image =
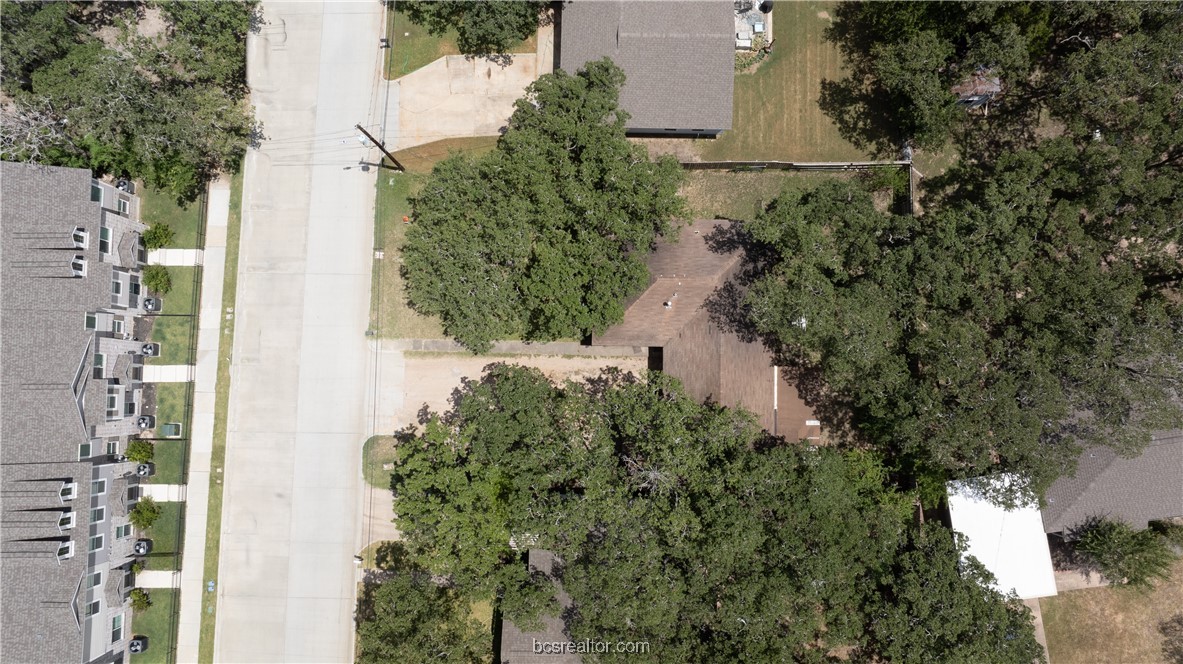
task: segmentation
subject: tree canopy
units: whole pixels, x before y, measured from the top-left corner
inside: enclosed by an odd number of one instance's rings
[[[403,13],[413,22],[424,27],[433,35],[442,35],[450,29],[455,29],[457,34],[457,45],[461,53],[469,55],[491,55],[507,53],[514,46],[527,39],[537,31],[541,14],[547,3],[539,0],[484,0],[478,3],[467,0],[401,0],[393,5],[395,10]]]
[[[237,168],[254,126],[246,101],[245,38],[255,8],[251,2],[187,3],[161,2],[114,3],[6,2],[2,19],[5,37],[0,52],[4,74],[3,90],[10,98],[4,105],[0,150],[5,158],[88,168],[98,172],[141,178],[184,199],[196,198],[209,178],[223,170]],[[139,28],[148,12],[156,12],[166,28],[159,34],[141,34]]]
[[[488,661],[487,654],[491,644],[491,637],[486,628],[471,618],[469,605],[455,590],[434,583],[429,573],[409,563],[400,544],[396,542],[383,543],[377,553],[378,573],[367,579],[358,600],[357,623],[358,662],[362,664],[387,664],[391,662],[440,662],[446,664],[481,664]]]
[[[540,77],[515,104],[515,110],[494,151],[478,159],[458,153],[437,164],[413,203],[413,220],[404,250],[404,270],[410,303],[419,312],[441,316],[445,332],[476,353],[486,351],[495,339],[519,336],[528,340],[551,340],[597,333],[623,318],[623,301],[646,287],[648,276],[643,259],[659,235],[667,232],[684,207],[677,191],[683,174],[674,159],[666,157],[651,162],[644,148],[625,139],[625,113],[616,106],[624,73],[608,59],[591,63],[574,75],[560,71]]]
[[[640,378],[610,370],[585,382],[554,385],[535,369],[492,364],[481,379],[463,384],[447,413],[429,413],[422,433],[403,432],[394,479],[395,510],[411,559],[473,597],[496,597],[507,620],[524,621],[556,606],[545,601],[553,588],[523,577],[525,548],[554,551],[562,563],[556,568],[575,609],[565,614],[573,638],[649,641],[650,654],[627,654],[628,661],[823,661],[839,650],[868,661],[885,654],[908,633],[929,628],[952,636],[924,647],[934,661],[960,653],[992,653],[984,661],[1017,661],[1016,652],[1039,658],[1029,618],[1021,605],[990,590],[985,572],[963,578],[957,574],[959,550],[946,530],[930,529],[924,537],[910,535],[913,497],[891,490],[883,467],[872,453],[809,448],[766,437],[749,413],[692,401],[672,378],[657,373]],[[926,604],[912,589],[930,576],[954,591]],[[901,596],[900,606],[884,607],[879,595],[889,589]],[[988,619],[1000,629],[977,630],[979,619]]]
[[[1123,247],[1122,230],[1082,215],[1066,192],[1080,181],[1071,166],[1049,167],[1051,149],[1073,147],[1049,143],[1048,151],[1006,154],[988,168],[964,166],[952,178],[968,185],[920,218],[877,213],[869,196],[852,183],[832,182],[808,191],[788,190],[748,227],[753,239],[775,258],[747,295],[754,327],[784,356],[821,370],[828,388],[852,410],[856,433],[911,469],[935,470],[943,477],[972,478],[1002,471],[1018,473],[1020,493],[1037,494],[1073,465],[1083,442],[1133,453],[1145,446],[1154,430],[1179,425],[1178,388],[1183,377],[1183,309],[1163,283],[1177,283],[1181,272],[1167,249],[1179,229],[1145,223],[1145,242]]]
[[[1089,2],[1064,5],[1037,3],[845,2],[838,7],[827,37],[837,43],[852,71],[846,79],[825,83],[821,102],[850,140],[881,153],[894,153],[905,140],[923,148],[939,149],[955,136],[963,149],[984,137],[1005,142],[1033,139],[1046,111],[1079,137],[1101,130],[1103,134],[1159,134],[1162,140],[1178,147],[1180,126],[1177,99],[1183,83],[1173,72],[1177,67],[1176,54],[1183,50],[1183,13],[1178,2],[1146,3]],[[972,118],[955,106],[956,97],[949,89],[982,67],[1000,78],[1004,92],[987,117]]]

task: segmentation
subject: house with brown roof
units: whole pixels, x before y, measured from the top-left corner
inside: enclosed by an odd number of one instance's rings
[[[592,338],[592,345],[629,345],[650,347],[651,366],[679,379],[690,396],[701,401],[711,400],[725,406],[741,407],[755,414],[766,431],[793,440],[820,440],[820,425],[781,367],[777,367],[771,354],[757,341],[746,341],[712,321],[706,306],[709,297],[736,274],[741,265],[741,251],[713,248],[708,240],[732,222],[725,220],[698,220],[683,228],[677,238],[663,240],[647,261],[650,277],[649,287],[627,305],[622,323]]]
[[[588,62],[610,57],[624,72],[627,78],[620,94],[620,107],[631,116],[625,127],[634,135],[715,136],[732,127],[735,38],[733,3],[725,0],[689,0],[678,2],[643,0],[572,0],[562,3],[558,17],[556,53],[558,67],[572,74]]]
[[[1106,517],[1122,521],[1137,529],[1146,528],[1150,522],[1183,516],[1183,429],[1156,432],[1149,446],[1138,456],[1125,459],[1106,446],[1084,449],[1073,477],[1060,477],[1046,492],[1042,513],[1045,533],[1060,533],[1093,517]]]

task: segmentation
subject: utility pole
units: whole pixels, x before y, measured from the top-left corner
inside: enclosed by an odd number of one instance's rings
[[[392,163],[397,170],[401,172],[405,172],[405,168],[401,164],[385,147],[383,143],[378,140],[359,124],[354,125],[361,133],[378,147],[382,152]]]

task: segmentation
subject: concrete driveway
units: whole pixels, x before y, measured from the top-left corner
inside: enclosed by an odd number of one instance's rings
[[[268,139],[247,157],[227,438],[215,662],[351,662],[353,655],[353,618],[357,573],[352,559],[360,538],[361,491],[360,453],[366,430],[367,330],[376,171],[361,171],[359,160],[376,161],[377,153],[356,140],[355,123],[376,127],[381,121],[384,85],[379,82],[383,7],[375,0],[352,2],[263,2],[264,27],[248,38],[248,71],[254,103]]]
[[[497,135],[512,113],[514,103],[539,75],[538,58],[534,53],[513,55],[512,63],[504,66],[482,58],[467,59],[463,56],[446,56],[401,78],[394,84],[398,86],[398,135],[394,141],[395,149],[403,149],[439,140],[450,138]]]

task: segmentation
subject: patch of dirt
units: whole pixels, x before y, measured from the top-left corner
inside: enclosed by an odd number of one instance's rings
[[[646,147],[651,158],[656,158],[663,155],[671,155],[680,162],[702,162],[699,145],[710,139],[668,138],[657,138],[629,137],[629,141]]]
[[[824,11],[821,11],[817,13],[817,17],[820,19],[827,20],[831,20],[831,17],[828,12]]]
[[[165,37],[169,24],[165,19],[161,9],[154,7],[149,7],[144,10],[143,15],[135,25],[135,32],[141,37],[154,40]]]
[[[425,405],[431,410],[441,412],[449,408],[449,399],[465,378],[478,379],[486,365],[500,362],[511,363],[537,368],[552,381],[579,380],[598,375],[602,368],[612,366],[627,372],[641,373],[646,370],[647,358],[639,357],[620,358],[604,357],[521,356],[507,357],[477,357],[460,353],[443,353],[419,356],[408,354],[406,358],[404,383],[409,389],[402,408],[397,414],[396,421],[400,423],[416,422],[421,408]]]

